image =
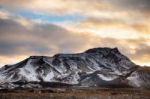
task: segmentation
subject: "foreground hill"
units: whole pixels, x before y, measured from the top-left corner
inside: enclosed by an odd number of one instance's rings
[[[138,66],[132,62],[125,56],[121,54],[117,48],[94,48],[86,51],[82,53],[74,54],[59,54],[52,56],[54,57],[40,56],[32,56],[14,65],[7,65],[1,68],[0,71],[0,86],[2,89],[5,88],[32,88],[36,87],[39,88],[57,86],[57,85],[62,86],[70,86],[91,87],[95,86],[98,87],[131,87],[150,88],[150,68],[148,67],[142,67]]]

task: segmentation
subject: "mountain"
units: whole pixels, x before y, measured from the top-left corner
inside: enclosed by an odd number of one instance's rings
[[[137,65],[130,61],[127,57],[120,53],[118,49],[116,48],[94,48],[86,51],[82,53],[72,54],[57,54],[52,57],[44,56],[31,56],[28,58],[16,64],[12,65],[7,65],[1,68],[0,71],[0,88],[19,88],[17,87],[26,88],[31,88],[35,87],[40,88],[46,87],[63,86],[70,86],[91,87],[132,87],[149,88],[150,86],[150,68],[148,67],[141,67]]]

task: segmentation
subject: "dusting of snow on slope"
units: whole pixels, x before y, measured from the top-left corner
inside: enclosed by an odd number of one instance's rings
[[[97,74],[101,79],[107,81],[111,81],[117,78],[117,76],[106,76],[102,74]]]
[[[28,81],[40,81],[37,79],[37,75],[35,71],[37,69],[35,68],[31,65],[32,59],[27,62],[26,67],[25,65],[22,69],[21,67],[20,70],[19,74],[23,76],[25,76]]]
[[[57,54],[52,57],[42,56],[32,56],[19,63],[15,64],[16,65],[5,66],[0,69],[0,83],[21,82],[49,82],[49,83],[53,82],[62,83],[81,86],[103,86],[103,85],[107,86],[113,85],[122,84],[122,81],[127,82],[128,81],[130,86],[137,87],[141,87],[145,81],[148,82],[149,76],[146,76],[150,74],[146,73],[146,74],[140,72],[136,73],[136,69],[133,68],[138,67],[125,56],[121,54],[117,48],[94,48],[86,51],[82,53],[72,54]],[[30,87],[35,86],[30,83],[29,85],[22,85],[25,87]],[[36,85],[36,86],[41,87],[40,85]]]

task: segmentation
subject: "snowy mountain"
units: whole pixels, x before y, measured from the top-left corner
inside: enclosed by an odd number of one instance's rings
[[[47,86],[53,86],[57,85],[62,86],[78,86],[87,87],[91,86],[91,87],[95,86],[102,87],[138,87],[145,88],[150,87],[150,71],[149,67],[142,67],[138,66],[132,62],[125,56],[121,54],[117,48],[93,48],[95,49],[90,49],[82,53],[74,54],[57,54],[52,57],[42,56],[32,56],[26,59],[21,62],[14,65],[7,65],[1,68],[0,71],[0,87],[3,88],[12,88],[21,87],[25,88],[32,87],[36,87],[40,88],[46,85]]]

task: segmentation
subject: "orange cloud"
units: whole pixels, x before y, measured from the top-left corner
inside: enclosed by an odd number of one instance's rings
[[[150,50],[150,22],[149,24],[150,18],[150,13],[148,9],[149,8],[147,0],[137,0],[137,2],[134,0],[130,0],[115,2],[119,0],[74,0],[14,0],[10,4],[10,0],[0,0],[0,5],[3,5],[4,10],[0,10],[0,54],[1,64],[5,64],[14,63],[19,60],[19,61],[28,56],[33,55],[46,55],[50,56],[57,53],[66,53],[83,52],[83,51],[93,47],[118,47],[121,51],[123,53],[132,59],[135,63],[140,64],[145,64],[150,65],[149,61],[150,55],[149,48]],[[15,15],[15,11],[28,10],[32,12],[48,14],[55,14],[59,15],[66,14],[66,15],[71,14],[79,14],[85,18],[85,19],[77,23],[77,22],[58,25],[48,23],[37,23],[32,20],[26,19],[22,17]],[[143,8],[140,7],[141,3],[146,6]],[[132,7],[131,1],[135,2]],[[7,10],[12,11],[10,14]],[[124,2],[124,4],[121,3]]]

